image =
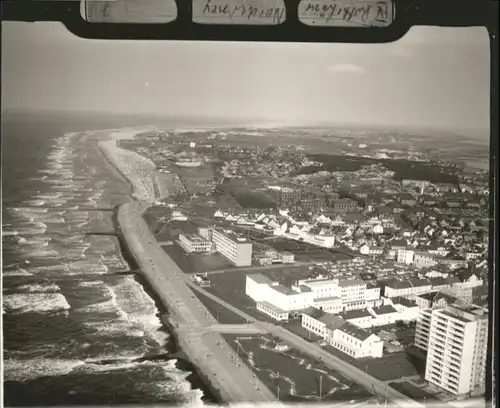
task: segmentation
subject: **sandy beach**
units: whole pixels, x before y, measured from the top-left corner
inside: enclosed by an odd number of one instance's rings
[[[235,354],[220,334],[208,329],[217,322],[205,307],[193,294],[185,282],[186,276],[169,256],[165,253],[151,233],[141,214],[155,202],[153,175],[156,169],[153,163],[139,155],[117,147],[116,141],[126,138],[132,138],[139,131],[130,129],[110,133],[111,140],[99,142],[99,147],[110,162],[133,187],[133,201],[120,206],[117,218],[127,244],[143,274],[163,304],[170,311],[169,323],[182,349],[189,359],[198,369],[200,373],[220,395],[225,402],[241,402],[246,401],[263,402],[276,401],[274,394],[262,384],[257,385],[253,373],[249,367],[245,365],[238,367],[234,364]]]

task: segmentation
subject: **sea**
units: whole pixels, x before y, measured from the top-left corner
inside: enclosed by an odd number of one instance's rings
[[[97,139],[93,130],[149,124],[147,120],[92,114],[22,112],[6,113],[2,112],[2,159],[3,333],[3,367],[4,401],[5,406],[56,405],[146,404],[196,405],[216,402],[188,361],[180,358],[173,338],[160,322],[159,307],[151,293],[128,262],[119,240],[114,234],[114,208],[129,199],[129,185],[116,174],[97,149]]]

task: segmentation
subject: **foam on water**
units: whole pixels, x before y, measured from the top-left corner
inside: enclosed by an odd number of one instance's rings
[[[117,318],[113,320],[102,321],[98,322],[86,322],[85,325],[91,328],[113,335],[126,335],[132,337],[142,337],[146,336],[155,341],[158,345],[163,346],[169,337],[167,333],[161,331],[162,325],[157,315],[158,311],[153,301],[138,282],[129,276],[125,276],[119,283],[112,285],[107,285],[101,281],[94,281],[91,285],[99,291],[102,297],[101,301],[78,309],[77,312],[84,313],[115,313]],[[88,288],[88,282],[84,285]]]
[[[53,284],[33,284],[23,285],[16,288],[16,290],[25,293],[56,293],[60,292],[60,288],[58,285],[51,283]]]
[[[32,276],[34,275],[30,273],[25,270],[26,269],[18,268],[20,269],[12,270],[4,270],[3,269],[2,274],[4,277],[9,276],[13,277],[16,276]]]
[[[121,310],[127,314],[129,321],[133,322],[144,330],[152,335],[158,344],[162,345],[168,337],[164,332],[159,331],[162,327],[162,323],[157,315],[158,311],[154,302],[141,285],[131,276],[125,276],[122,281],[110,289],[116,294],[116,301]]]
[[[58,376],[67,374],[71,372],[76,368],[83,365],[84,361],[74,360],[36,358],[30,359],[28,365],[26,360],[14,358],[4,358],[4,380],[9,381],[24,381],[45,376]]]
[[[3,276],[34,276],[67,278],[73,292],[64,292],[68,286],[51,283],[31,283],[13,287],[16,293],[4,295],[2,313],[15,314],[35,313],[44,314],[64,311],[80,325],[78,313],[85,317],[81,324],[96,331],[85,332],[83,343],[67,345],[59,352],[52,343],[38,344],[35,352],[48,358],[34,357],[31,352],[25,355],[8,352],[4,367],[5,379],[22,381],[43,376],[60,376],[73,372],[101,372],[121,370],[130,371],[144,367],[164,370],[166,378],[143,384],[149,390],[153,382],[154,393],[168,399],[174,394],[189,403],[195,401],[201,402],[202,391],[192,391],[186,378],[190,373],[183,372],[175,367],[175,361],[146,362],[134,362],[130,360],[161,349],[168,339],[168,334],[162,331],[162,327],[155,304],[139,283],[131,277],[104,276],[110,270],[125,270],[128,266],[119,250],[119,244],[114,236],[87,236],[81,233],[92,224],[88,212],[83,209],[110,204],[101,201],[108,184],[103,179],[95,180],[94,171],[98,167],[92,164],[87,169],[87,176],[80,174],[74,167],[73,159],[84,160],[88,153],[74,151],[69,144],[74,133],[55,140],[53,151],[49,154],[45,169],[40,169],[38,177],[32,177],[31,181],[40,181],[46,185],[17,208],[10,208],[14,219],[12,225],[21,236],[18,241],[12,241],[17,258],[14,267],[25,262],[26,269],[4,270]],[[114,364],[99,364],[98,360],[79,361],[68,355],[69,351],[83,357],[85,350],[89,351],[84,355],[110,359],[126,357],[123,361],[118,361]],[[151,163],[147,160],[124,151],[126,161],[133,160],[137,168],[150,169]],[[54,320],[58,324],[65,324],[66,320],[60,313],[39,318]],[[120,138],[133,136],[138,130],[119,130],[115,137]],[[91,304],[72,309],[62,292],[66,293],[73,306],[95,301]],[[140,184],[149,185],[150,181],[144,172]],[[84,275],[103,275],[101,280],[77,280],[94,278]],[[99,341],[94,344],[91,339],[94,335]],[[128,338],[128,347],[120,343]],[[58,224],[64,224],[64,230]]]
[[[40,313],[55,312],[69,310],[70,306],[65,297],[60,293],[36,293],[22,294],[8,294],[3,297],[3,306],[7,313],[21,314],[22,313]]]

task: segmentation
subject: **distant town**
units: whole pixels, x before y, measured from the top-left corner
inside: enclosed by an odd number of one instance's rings
[[[381,136],[342,134],[327,143],[326,133],[301,130],[247,129],[150,131],[116,142],[119,147],[143,157],[145,163],[134,166],[144,193],[152,205],[143,215],[160,245],[188,277],[190,288],[212,314],[217,324],[240,324],[252,320],[285,330],[382,382],[413,400],[453,404],[484,394],[488,322],[488,272],[489,202],[488,171],[470,167],[458,152],[436,156],[426,138],[400,138],[388,133]],[[276,342],[275,348],[294,349],[293,343]],[[241,340],[233,336],[232,345],[240,351]]]

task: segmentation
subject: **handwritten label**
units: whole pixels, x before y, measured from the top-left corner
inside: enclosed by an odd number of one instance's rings
[[[193,0],[193,22],[201,24],[247,25],[277,25],[283,23],[286,18],[286,7],[283,0]]]
[[[394,9],[392,0],[371,1],[369,0],[302,0],[298,7],[299,20],[306,25],[315,26],[357,27],[386,27],[390,25],[394,18]]]
[[[168,23],[176,20],[177,16],[177,5],[175,0],[85,0],[82,4],[82,16],[86,21],[94,23],[120,23],[153,24]]]

